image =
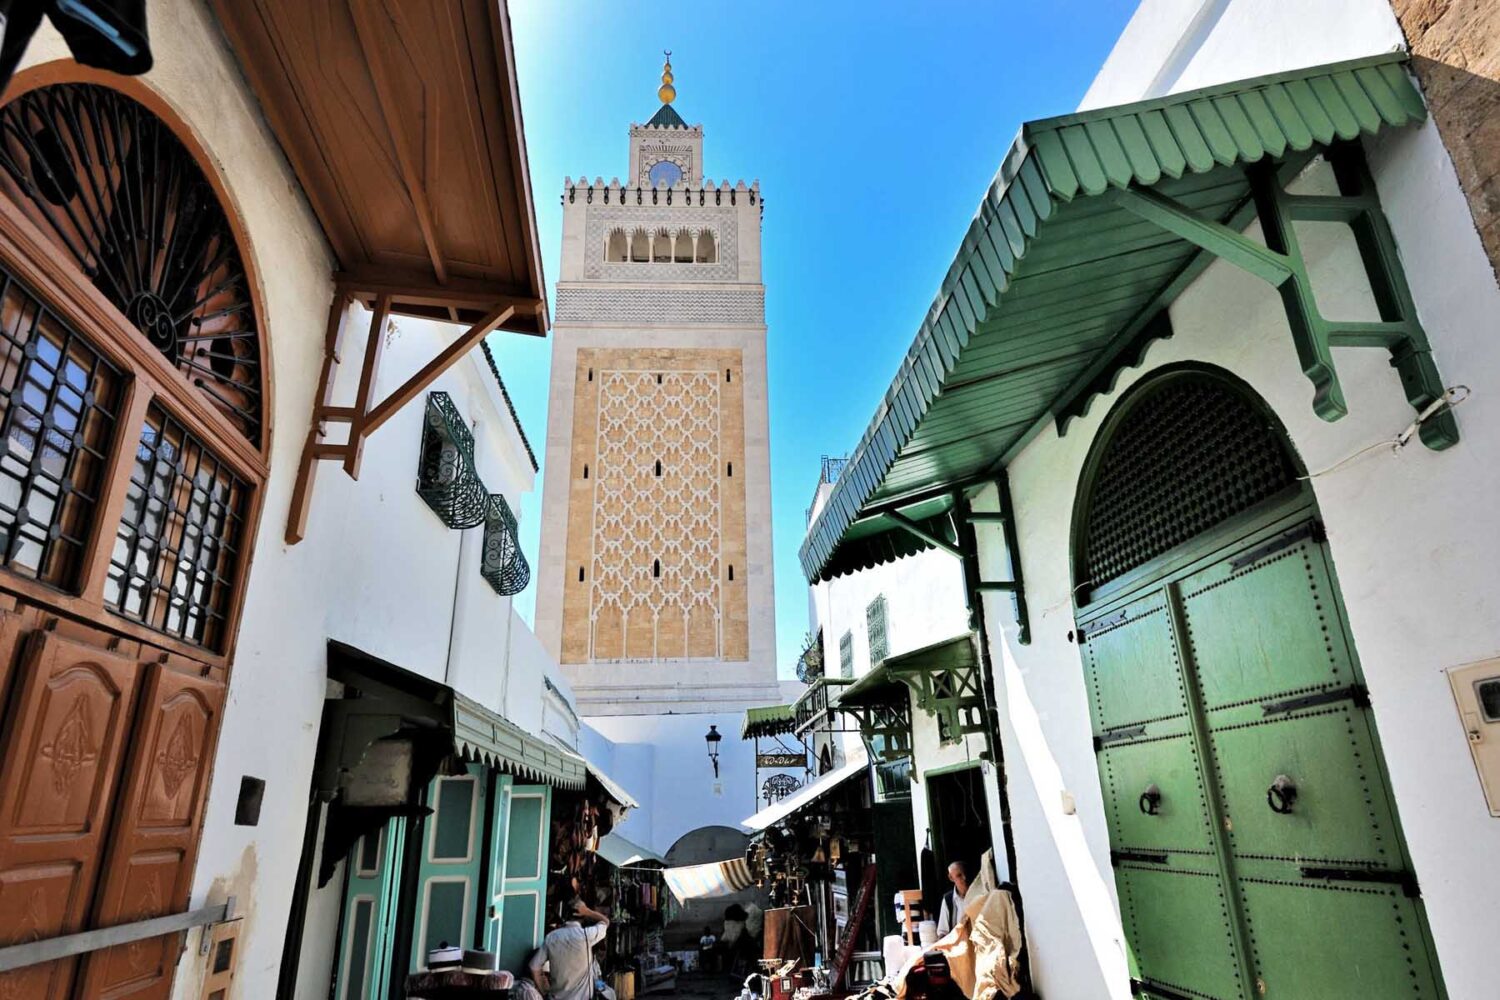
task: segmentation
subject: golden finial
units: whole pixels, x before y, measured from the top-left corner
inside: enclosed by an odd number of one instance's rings
[[[670,59],[671,54],[670,50],[663,50],[666,57],[662,72],[662,84],[658,92],[659,99],[665,104],[671,104],[675,98],[676,92],[673,85],[674,79]]]

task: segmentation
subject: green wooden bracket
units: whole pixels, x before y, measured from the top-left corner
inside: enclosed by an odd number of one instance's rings
[[[1444,388],[1400,264],[1399,255],[1360,144],[1340,141],[1324,150],[1340,189],[1338,195],[1291,195],[1285,191],[1285,169],[1267,160],[1246,167],[1252,201],[1266,242],[1262,246],[1231,226],[1202,216],[1175,200],[1150,189],[1130,188],[1112,195],[1122,208],[1274,285],[1281,297],[1301,369],[1314,387],[1313,409],[1323,420],[1338,420],[1349,412],[1332,354],[1333,347],[1380,347],[1389,350],[1409,404],[1420,414],[1443,396]],[[1380,316],[1378,322],[1329,320],[1320,314],[1295,229],[1295,222],[1334,222],[1351,227]],[[1450,409],[1441,409],[1422,422],[1419,435],[1426,446],[1438,451],[1457,443],[1460,434]]]
[[[902,698],[890,704],[837,705],[836,709],[855,723],[862,737],[869,744],[874,738],[883,738],[884,744],[879,756],[886,760],[893,760],[912,755],[912,737],[909,704],[903,691]]]
[[[1001,510],[993,512],[978,512],[969,510],[967,504],[955,504],[955,510],[965,523],[965,527],[959,533],[961,539],[974,539],[973,524],[999,524],[1002,528],[1007,556],[1011,564],[1011,578],[1007,580],[978,580],[977,563],[973,568],[972,588],[976,593],[993,592],[1007,593],[1011,595],[1018,627],[1017,638],[1022,645],[1030,644],[1029,618],[1012,500],[1007,476],[1003,471],[994,479]]]
[[[1176,201],[1149,188],[1131,188],[1116,191],[1115,203],[1138,216],[1232,263],[1274,285],[1278,286],[1295,276],[1295,266],[1286,253],[1276,252],[1217,221],[1205,217]]]
[[[963,553],[959,548],[950,542],[925,529],[915,522],[896,511],[886,511],[881,516],[921,540],[955,557],[962,558]]]

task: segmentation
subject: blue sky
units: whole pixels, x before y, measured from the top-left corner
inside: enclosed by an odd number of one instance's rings
[[[788,677],[807,627],[807,590],[797,559],[822,454],[847,455],[862,434],[945,274],[975,209],[1021,122],[1073,110],[1135,7],[1135,0],[1012,0],[959,3],[950,0],[695,4],[511,0],[511,10],[530,164],[549,297],[558,272],[563,177],[625,176],[628,166],[628,126],[655,114],[663,49],[671,49],[680,115],[705,129],[705,167],[714,180],[760,180],[763,195],[776,600],[780,674]],[[524,427],[543,462],[551,340],[499,335],[491,343]],[[523,503],[523,546],[534,566],[538,549],[541,479]],[[518,609],[531,621],[535,587],[518,597]]]

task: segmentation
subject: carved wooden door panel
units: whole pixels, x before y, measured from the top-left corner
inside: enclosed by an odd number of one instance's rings
[[[90,926],[104,927],[183,911],[187,908],[201,821],[225,693],[222,682],[181,672],[159,663],[147,667],[124,789],[112,828],[97,905]],[[143,1000],[169,996],[181,938],[177,933],[96,952],[86,958],[77,997]]]
[[[49,633],[35,634],[21,664],[0,755],[6,765],[0,769],[0,944],[16,944],[70,933],[85,928],[100,868],[100,861],[131,713],[138,669],[136,660]],[[0,1000],[64,1000],[74,976],[74,961],[65,960],[0,974]]]

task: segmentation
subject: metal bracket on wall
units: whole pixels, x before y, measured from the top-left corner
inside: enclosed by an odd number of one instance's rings
[[[1295,195],[1287,193],[1275,163],[1264,161],[1245,168],[1266,243],[1258,243],[1232,227],[1203,216],[1179,202],[1148,188],[1128,188],[1112,195],[1119,206],[1275,286],[1281,297],[1302,371],[1314,386],[1313,409],[1321,419],[1332,421],[1347,415],[1347,406],[1332,355],[1332,347],[1382,347],[1388,349],[1409,403],[1419,413],[1442,398],[1445,388],[1432,357],[1430,345],[1415,308],[1394,241],[1361,147],[1355,142],[1341,142],[1328,147],[1324,154],[1334,172],[1338,195]],[[1352,231],[1380,318],[1375,321],[1328,320],[1319,312],[1312,284],[1295,230],[1296,222],[1344,224]],[[1451,410],[1442,409],[1421,423],[1420,436],[1426,447],[1439,451],[1456,443],[1460,435]]]
[[[331,303],[317,393],[295,481],[285,535],[287,544],[297,544],[305,534],[316,470],[321,461],[338,460],[351,478],[358,480],[365,440],[487,336],[522,313],[540,313],[544,305],[536,300],[510,298],[484,302],[487,312],[383,400],[375,402],[374,391],[386,337],[386,325],[393,312],[399,312],[410,294],[383,286],[376,292],[358,283],[340,282]],[[371,317],[354,404],[336,407],[332,401],[336,369],[341,362],[348,307],[353,301],[369,302]],[[327,442],[328,424],[345,423],[349,429],[344,442]]]

